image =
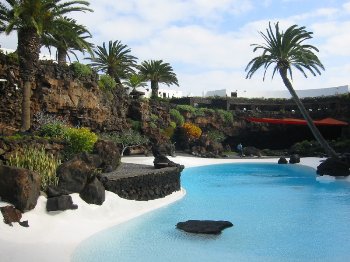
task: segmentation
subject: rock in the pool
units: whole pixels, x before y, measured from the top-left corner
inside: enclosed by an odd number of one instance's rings
[[[205,234],[220,234],[222,230],[233,226],[232,222],[226,221],[222,221],[202,220],[189,220],[185,222],[178,222],[176,226],[177,228],[190,233]]]

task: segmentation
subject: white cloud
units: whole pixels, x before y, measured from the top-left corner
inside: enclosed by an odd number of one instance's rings
[[[310,12],[304,12],[301,0],[287,0],[282,1],[264,0],[259,2],[251,0],[121,0],[117,2],[109,0],[90,0],[91,8],[96,10],[92,13],[75,13],[74,16],[78,22],[87,26],[93,35],[93,42],[98,45],[111,40],[120,40],[132,49],[132,55],[138,57],[140,61],[151,59],[162,59],[172,65],[179,79],[181,89],[186,94],[189,90],[196,95],[201,95],[203,90],[224,89],[239,90],[239,94],[246,93],[259,94],[259,90],[264,89],[281,90],[285,88],[278,75],[271,81],[271,69],[263,83],[261,70],[251,79],[246,81],[244,69],[246,65],[255,55],[250,44],[264,42],[258,32],[263,31],[267,28],[269,21],[280,22],[280,27],[284,29],[293,24],[305,25],[307,29],[314,32],[314,38],[310,43],[320,48],[320,59],[327,66],[327,70],[319,77],[306,79],[301,75],[295,73],[294,85],[296,89],[316,88],[325,87],[350,83],[349,77],[350,65],[339,65],[340,57],[344,61],[350,61],[349,35],[350,21],[348,17],[350,10],[350,2],[329,6],[325,9],[321,4]],[[256,11],[257,6],[272,8],[277,4],[284,5],[286,1],[300,5],[300,13],[294,12],[289,15],[276,11],[274,16],[269,17],[261,15],[259,20],[249,17],[249,11]],[[7,38],[0,34],[0,45],[16,47],[16,37]],[[229,29],[220,27],[228,21],[232,24]]]

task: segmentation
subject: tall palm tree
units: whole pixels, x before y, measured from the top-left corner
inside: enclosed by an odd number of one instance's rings
[[[125,79],[128,78],[128,75],[135,73],[134,69],[136,66],[136,62],[137,58],[129,54],[132,50],[118,40],[113,42],[109,40],[108,49],[106,46],[105,41],[102,46],[97,46],[97,50],[93,51],[96,55],[86,59],[93,61],[90,65],[100,71],[102,71],[114,78],[117,84],[121,84],[121,79]]]
[[[88,8],[89,2],[83,1],[39,0],[4,0],[0,5],[0,33],[5,32],[7,35],[13,31],[17,31],[18,39],[18,44],[17,48],[19,59],[19,67],[22,84],[23,93],[22,108],[22,123],[21,130],[25,131],[29,129],[31,125],[30,114],[30,102],[32,85],[34,85],[38,64],[42,35],[51,31],[51,33],[59,27],[60,19],[55,19],[73,11],[93,11]]]
[[[246,78],[251,78],[256,71],[261,67],[265,68],[263,80],[265,79],[266,72],[270,65],[274,65],[272,79],[277,71],[279,73],[285,85],[306,121],[311,131],[316,139],[320,144],[328,155],[332,157],[338,157],[336,153],[329,145],[323,137],[315,125],[308,112],[305,108],[294,89],[288,77],[288,73],[292,80],[292,66],[298,70],[306,77],[307,77],[305,70],[315,76],[321,73],[320,69],[324,70],[324,67],[317,56],[315,55],[314,51],[319,52],[316,47],[303,43],[307,40],[312,39],[312,32],[305,31],[305,27],[299,27],[296,25],[291,26],[284,32],[280,32],[279,26],[276,22],[274,31],[270,24],[272,23],[269,23],[269,27],[266,31],[266,34],[260,31],[260,34],[266,42],[262,45],[258,44],[253,44],[254,47],[253,52],[259,50],[263,51],[261,55],[254,58],[249,62],[246,68],[247,74]]]
[[[164,63],[163,60],[149,60],[151,61],[146,61],[142,62],[140,66],[139,65],[140,74],[147,80],[151,81],[152,99],[158,97],[159,83],[163,83],[169,86],[173,84],[179,86],[178,81],[176,75],[173,71],[173,69],[169,63]]]
[[[77,24],[76,20],[70,18],[64,17],[59,17],[58,20],[62,20],[55,24],[59,25],[59,27],[51,33],[44,34],[42,38],[42,44],[47,47],[51,51],[52,46],[57,49],[57,60],[59,64],[66,64],[67,55],[69,59],[69,53],[73,54],[78,61],[78,59],[74,51],[78,51],[84,53],[86,51],[91,54],[93,54],[92,47],[93,49],[93,44],[87,41],[87,39],[92,37],[90,33],[84,25]]]

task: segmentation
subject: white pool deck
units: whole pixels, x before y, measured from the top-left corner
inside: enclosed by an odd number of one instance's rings
[[[39,197],[37,206],[32,210],[23,214],[22,220],[28,220],[30,228],[25,228],[16,223],[11,227],[0,221],[0,261],[4,262],[31,261],[39,261],[60,262],[69,261],[74,250],[83,240],[100,231],[124,222],[158,208],[165,206],[182,198],[185,194],[185,188],[164,198],[150,201],[141,201],[125,200],[110,192],[106,191],[106,200],[102,206],[90,205],[81,200],[78,194],[72,194],[73,202],[78,205],[78,209],[59,212],[46,212],[46,198],[42,196]],[[228,159],[213,159],[179,156],[174,158],[170,157],[168,158],[175,162],[190,167],[226,163],[260,162],[277,163],[278,158]],[[154,157],[145,157],[123,157],[121,162],[153,165]],[[320,162],[321,158],[302,158],[298,165],[305,165],[316,169]],[[330,182],[335,179],[331,177],[322,177],[323,182]],[[8,204],[0,201],[0,206],[4,206]],[[2,221],[2,215],[0,212],[0,218]]]

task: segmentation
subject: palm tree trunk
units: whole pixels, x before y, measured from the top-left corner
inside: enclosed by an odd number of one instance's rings
[[[339,158],[337,154],[330,146],[319,131],[317,127],[315,125],[312,119],[299,98],[287,76],[287,69],[280,69],[280,74],[284,83],[298,107],[305,120],[306,120],[307,124],[315,138],[319,143],[325,151],[329,157]]]
[[[61,64],[66,64],[67,51],[63,48],[57,48],[57,58],[58,64],[63,65]]]
[[[38,65],[40,49],[40,37],[34,28],[24,28],[18,30],[18,48],[17,46],[19,61],[19,69],[22,82],[22,90],[23,94],[22,101],[22,108],[21,131],[26,131],[30,129],[31,125],[31,116],[30,107],[31,91],[32,87],[35,83],[36,76]]]
[[[151,81],[151,89],[152,91],[151,98],[157,98],[158,96],[158,89],[159,91],[158,81],[152,80]]]

